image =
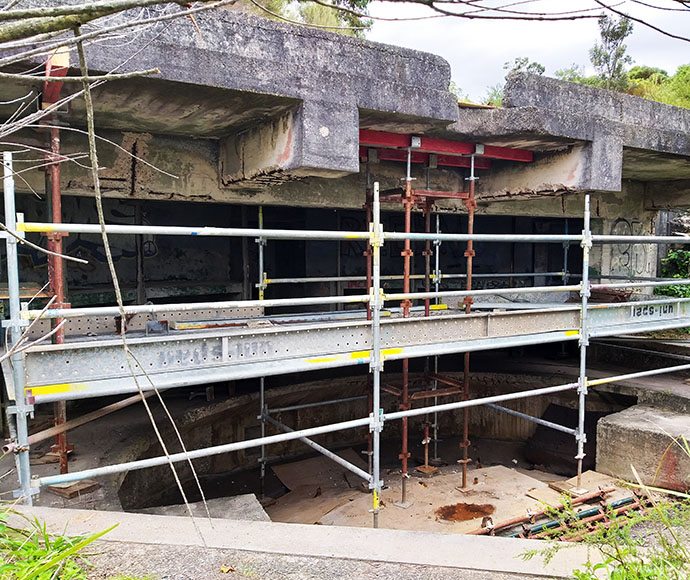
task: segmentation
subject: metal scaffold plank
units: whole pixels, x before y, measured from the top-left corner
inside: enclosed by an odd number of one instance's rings
[[[142,389],[150,388],[149,377],[158,388],[165,388],[369,363],[372,344],[371,324],[360,321],[205,331],[194,331],[171,335],[130,338],[128,344],[136,359],[131,363],[137,371]],[[391,319],[381,323],[382,354],[388,360],[578,339],[579,306],[569,308],[434,316],[427,318]],[[35,346],[24,352],[27,395],[41,402],[132,392],[136,390],[120,339]],[[610,305],[591,305],[588,311],[594,335],[599,336],[685,326],[689,324],[690,300],[670,302],[647,302]]]

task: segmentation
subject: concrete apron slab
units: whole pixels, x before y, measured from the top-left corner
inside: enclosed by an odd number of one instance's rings
[[[349,559],[544,576],[551,578],[572,578],[572,571],[585,563],[589,555],[587,545],[565,544],[546,567],[539,555],[525,562],[520,556],[529,550],[543,550],[549,545],[542,541],[432,533],[413,531],[291,524],[267,522],[196,518],[196,523],[208,547],[311,557]],[[114,512],[18,506],[17,511],[45,522],[50,532],[72,535],[88,535],[118,524],[116,528],[103,537],[103,541],[114,542],[187,546],[205,546],[190,518]],[[21,517],[14,515],[12,525],[21,525]],[[598,559],[594,552],[591,559]]]

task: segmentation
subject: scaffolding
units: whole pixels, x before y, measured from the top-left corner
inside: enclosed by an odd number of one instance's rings
[[[587,347],[591,338],[690,326],[690,299],[645,299],[628,303],[589,304],[591,290],[621,287],[655,287],[669,283],[662,280],[593,285],[589,279],[589,256],[593,244],[620,243],[680,243],[679,237],[595,235],[591,232],[589,194],[585,195],[583,231],[579,234],[499,234],[453,233],[431,232],[428,218],[426,232],[385,232],[381,220],[381,198],[378,182],[371,187],[371,218],[368,231],[287,230],[260,228],[232,228],[105,225],[107,234],[237,237],[265,240],[364,240],[370,249],[371,281],[367,294],[279,299],[245,300],[183,304],[133,305],[124,307],[125,314],[134,316],[158,314],[252,312],[265,307],[341,304],[365,304],[369,315],[354,319],[300,316],[297,322],[272,326],[180,326],[180,333],[159,335],[133,331],[127,342],[136,360],[133,375],[128,368],[121,341],[111,336],[69,337],[61,344],[25,344],[16,349],[25,328],[36,319],[104,321],[121,315],[117,307],[26,309],[20,303],[17,246],[27,232],[62,233],[100,233],[100,225],[86,224],[25,222],[21,214],[16,214],[11,152],[3,155],[7,261],[10,300],[9,339],[10,359],[3,362],[8,392],[14,403],[7,408],[12,438],[6,448],[15,455],[19,485],[16,495],[28,504],[41,487],[183,461],[257,447],[261,448],[261,472],[265,473],[265,446],[298,439],[362,478],[372,491],[373,526],[378,526],[381,491],[381,433],[388,423],[486,405],[574,436],[579,481],[584,456],[586,396],[589,388],[626,379],[690,369],[688,364],[591,380],[587,379]],[[63,474],[32,478],[29,463],[29,438],[27,421],[36,404],[136,392],[135,373],[143,390],[163,389],[244,378],[259,378],[261,434],[258,438]],[[471,271],[467,271],[467,289],[442,290],[438,251],[433,275],[427,255],[424,292],[413,292],[405,285],[403,292],[386,294],[382,286],[381,249],[387,241],[402,241],[408,251],[412,242],[425,242],[425,248],[447,242],[467,243],[469,261],[473,242],[580,244],[583,257],[580,283],[512,289],[517,294],[552,292],[579,293],[579,304],[495,312],[468,312],[473,297],[499,295],[504,289],[472,290]],[[381,407],[384,362],[442,355],[577,340],[580,352],[579,379],[570,383],[486,397],[470,398],[465,382],[448,385],[456,392],[462,387],[462,400],[438,403],[444,390],[436,387],[444,381],[435,362],[430,405],[387,412]],[[294,430],[273,418],[276,411],[342,403],[353,397],[273,409],[266,406],[264,377],[305,371],[353,366],[369,365],[371,413],[356,419]],[[560,425],[502,407],[506,401],[571,391],[577,393],[579,412],[576,427]],[[370,469],[366,472],[313,441],[314,436],[367,426],[371,437]],[[462,308],[437,310],[426,306],[431,301],[462,299]],[[403,302],[402,315],[382,317],[385,304]],[[425,301],[425,316],[406,316],[413,300]],[[282,432],[267,436],[266,423]],[[261,262],[259,285],[267,279]],[[673,280],[686,285],[690,280]]]

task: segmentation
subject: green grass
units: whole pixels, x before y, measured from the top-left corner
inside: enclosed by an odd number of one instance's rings
[[[16,528],[8,524],[8,517],[12,510],[12,505],[0,506],[0,580],[86,580],[87,576],[85,570],[89,563],[79,554],[84,548],[117,526],[86,537],[73,537],[49,534],[45,524],[35,518],[31,519],[21,515],[26,520],[26,524]]]

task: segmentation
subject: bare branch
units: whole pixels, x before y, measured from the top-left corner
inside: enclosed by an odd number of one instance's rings
[[[636,17],[631,16],[607,4],[601,0],[595,0],[595,2],[604,8],[620,16],[643,25],[664,35],[675,39],[690,42],[690,37],[686,37],[674,34],[664,30],[646,21]]]
[[[175,3],[181,5],[189,4],[188,0],[98,0],[90,3],[23,9],[0,12],[0,21],[17,20],[32,18],[52,18],[62,16],[74,16],[85,15],[91,19],[127,10],[133,8],[138,8],[155,5]]]
[[[112,32],[123,30],[127,30],[137,27],[159,22],[163,22],[229,5],[235,4],[238,0],[218,0],[218,1],[193,8],[182,10],[172,13],[139,20],[133,22],[129,21],[80,35],[82,42],[96,38]],[[70,46],[76,44],[75,38],[64,38],[59,41],[32,50],[28,50],[13,56],[0,59],[0,67],[19,62],[33,56],[44,54],[48,54],[52,51],[63,46]],[[23,38],[30,35],[25,35]]]
[[[86,78],[79,76],[73,76],[57,77],[45,76],[41,77],[36,75],[16,74],[0,72],[0,78],[38,83],[49,82],[81,82],[85,80],[88,82],[99,81],[106,81],[128,79],[136,77],[158,74],[162,72],[157,68],[139,71],[134,71],[130,73],[99,75],[90,76]]]
[[[27,245],[40,252],[67,260],[88,265],[88,261],[83,259],[61,254],[48,250],[21,237],[1,223],[0,224],[0,230],[4,231],[11,236],[16,239],[19,243]]]

